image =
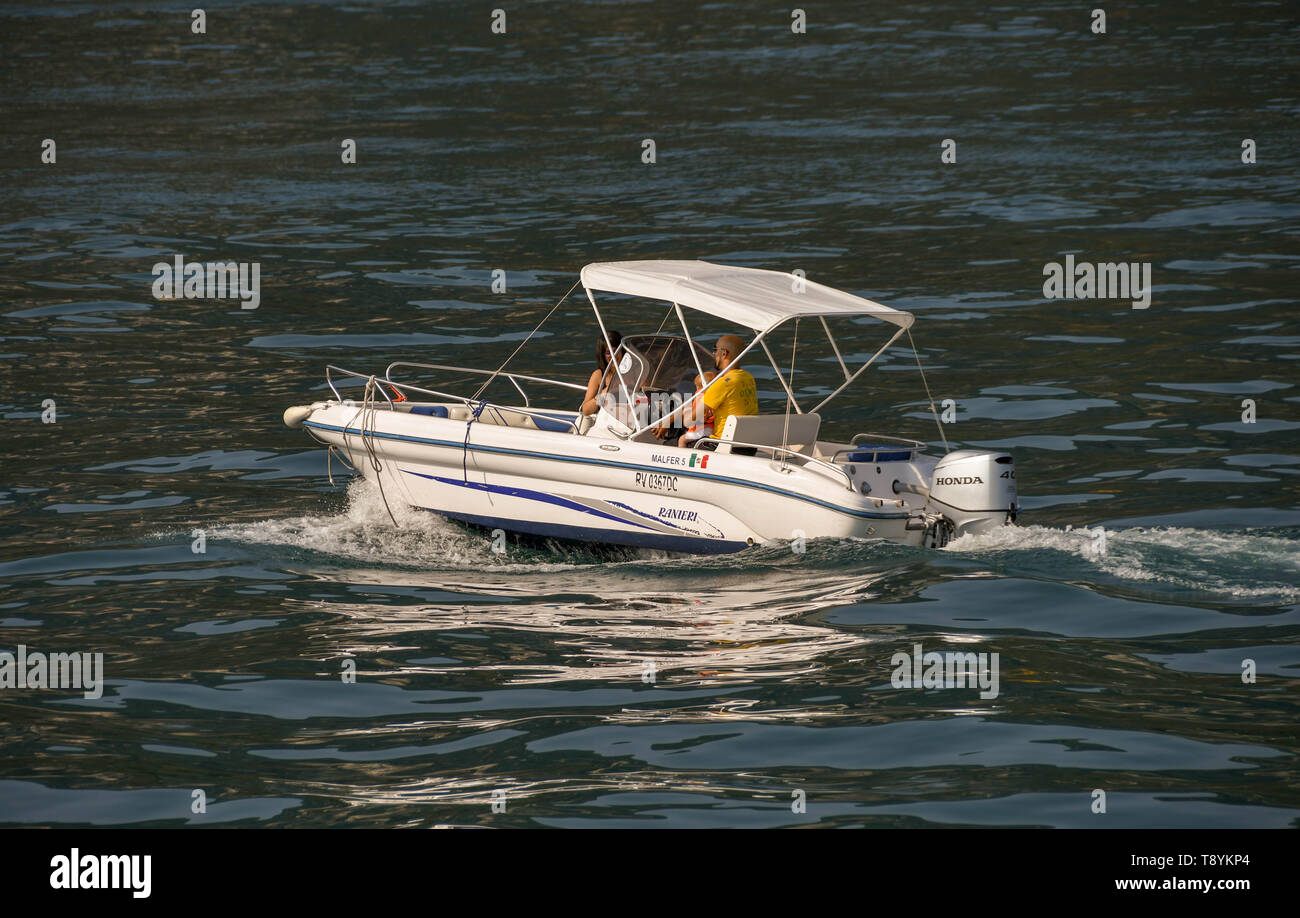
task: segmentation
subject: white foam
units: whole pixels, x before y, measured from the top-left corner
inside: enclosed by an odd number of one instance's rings
[[[1105,529],[1104,541],[1097,535],[1101,527],[1075,529],[1038,526],[1001,527],[978,535],[967,535],[950,543],[945,550],[979,555],[992,552],[1055,551],[1070,554],[1108,574],[1125,580],[1157,582],[1246,599],[1264,599],[1291,603],[1300,601],[1300,541],[1248,531],[1229,531],[1174,527]]]
[[[397,522],[395,528],[376,484],[359,477],[348,485],[346,507],[340,513],[273,519],[216,528],[209,533],[209,539],[291,547],[334,555],[352,561],[432,568],[471,568],[481,570],[506,570],[522,566],[516,563],[503,563],[503,556],[493,552],[491,540],[450,522],[434,513],[415,509],[390,496],[388,504]],[[532,563],[524,566],[535,571],[571,569],[577,565],[563,562],[550,564]]]

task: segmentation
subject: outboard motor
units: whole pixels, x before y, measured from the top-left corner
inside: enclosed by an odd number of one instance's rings
[[[951,452],[939,460],[934,470],[929,496],[932,509],[941,511],[956,529],[957,534],[985,531],[1015,521],[1018,511],[1014,461],[1009,453],[972,449]]]

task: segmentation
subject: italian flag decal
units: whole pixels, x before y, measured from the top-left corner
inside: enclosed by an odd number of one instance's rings
[[[693,452],[688,465],[691,467],[706,468],[709,457],[707,454],[702,456],[699,454]]]

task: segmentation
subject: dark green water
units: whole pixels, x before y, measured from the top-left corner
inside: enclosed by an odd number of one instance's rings
[[[188,13],[160,3],[34,4],[0,10],[4,158],[0,159],[0,399],[6,434],[0,483],[0,650],[103,652],[105,694],[0,688],[0,824],[367,826],[1296,826],[1300,816],[1300,392],[1298,19],[1288,3],[1160,3],[1110,9],[1105,37],[1078,4],[818,4],[798,37],[785,8],[661,3],[532,4],[508,11],[507,35],[492,35],[488,8],[438,4],[207,4],[207,35],[191,34]],[[934,398],[957,401],[952,443],[1013,450],[1025,509],[1022,526],[932,552],[868,542],[826,542],[705,561],[641,552],[612,561],[579,549],[491,548],[486,538],[430,516],[400,512],[398,529],[366,486],[328,483],[324,451],[280,422],[282,408],[321,397],[327,362],[375,372],[398,358],[495,368],[592,261],[687,257],[790,271],[911,311]],[[890,351],[827,424],[937,440],[910,350]],[[1151,262],[1156,290],[1146,311],[1117,300],[1044,300],[1042,267],[1070,252],[1079,260]],[[151,267],[174,256],[261,264],[261,305],[153,298]],[[914,646],[1000,653],[1001,691],[893,689],[891,656]],[[591,311],[575,296],[510,366],[584,382],[593,360]],[[845,350],[869,353],[880,333],[865,325]],[[660,319],[653,309],[615,319],[626,331]],[[939,163],[944,138],[958,141],[957,164]],[[358,141],[357,164],[339,162],[344,138]],[[1241,163],[1242,139],[1257,141],[1258,163]],[[41,164],[42,139],[57,141],[57,163]],[[642,139],[656,140],[657,163],[642,163]],[[1092,813],[1093,789],[1107,791],[1107,813]],[[191,812],[193,789],[206,791],[207,813]],[[206,553],[191,552],[192,530],[206,530]]]

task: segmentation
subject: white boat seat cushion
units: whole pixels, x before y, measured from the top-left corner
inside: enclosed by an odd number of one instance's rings
[[[567,418],[567,415],[555,412],[536,412],[536,416],[522,411],[490,405],[480,415],[480,421],[505,426],[564,433],[572,433],[574,428]]]
[[[781,446],[784,441],[789,449],[807,455],[812,455],[820,428],[821,416],[814,413],[792,414],[788,416],[788,429],[786,415],[772,415],[730,416],[721,435],[717,453],[731,453],[730,441],[767,446]]]
[[[541,416],[540,421],[530,414],[517,410],[488,404],[480,414],[479,421],[483,423],[521,428],[547,430],[553,432],[572,432],[573,428],[568,419],[568,413],[558,412],[537,412]],[[447,418],[458,421],[469,421],[473,414],[473,409],[463,405],[415,405],[410,408],[412,414],[424,415]]]

